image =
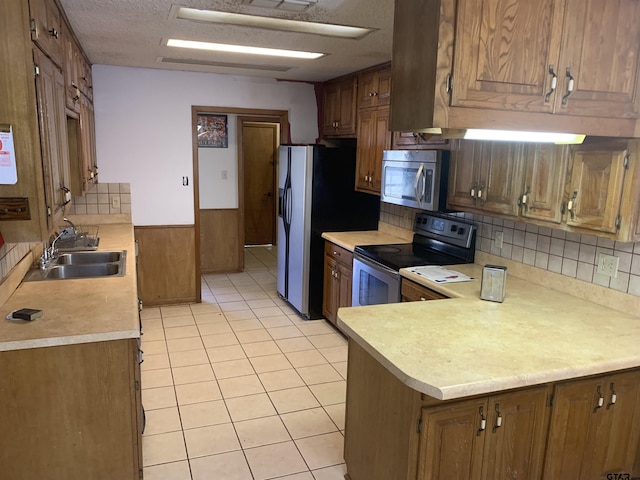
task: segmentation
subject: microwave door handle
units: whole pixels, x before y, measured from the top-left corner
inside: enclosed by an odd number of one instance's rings
[[[418,189],[419,182],[421,178],[423,173],[424,166],[425,165],[421,164],[415,177],[414,187],[415,197],[416,195],[416,199],[420,204],[422,201],[422,197]]]
[[[421,201],[426,198],[427,180],[427,172],[426,168],[423,172],[423,185],[422,190]]]

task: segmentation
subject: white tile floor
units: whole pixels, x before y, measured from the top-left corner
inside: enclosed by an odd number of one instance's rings
[[[345,339],[324,320],[304,321],[276,293],[276,249],[261,247],[246,249],[245,272],[225,275],[203,275],[202,304],[147,308],[142,311],[143,331],[142,397],[148,420],[143,438],[144,480],[343,480],[345,469],[343,457],[347,346]]]

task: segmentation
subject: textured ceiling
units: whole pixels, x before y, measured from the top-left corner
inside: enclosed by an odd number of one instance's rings
[[[391,57],[394,0],[321,0],[303,12],[291,12],[247,6],[240,0],[90,0],[60,0],[72,26],[91,63],[100,64],[262,76],[305,81],[322,81],[364,68],[389,61]],[[358,40],[340,39],[308,34],[281,32],[244,27],[207,24],[172,18],[171,9],[173,5],[293,19],[373,28],[378,29]],[[323,52],[327,56],[314,60],[304,60],[188,50],[164,46],[168,38]]]

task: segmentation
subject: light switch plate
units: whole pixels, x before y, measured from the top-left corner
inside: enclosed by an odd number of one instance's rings
[[[111,197],[111,204],[112,208],[116,209],[120,208],[120,197],[117,195],[115,195]]]
[[[597,273],[608,276],[613,278],[617,278],[617,274],[619,265],[619,257],[605,254],[600,254],[598,258],[598,262]]]

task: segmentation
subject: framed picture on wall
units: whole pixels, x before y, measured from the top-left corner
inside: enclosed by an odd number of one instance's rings
[[[228,138],[227,115],[211,114],[197,114],[197,136],[198,147],[217,148],[228,148]]]

